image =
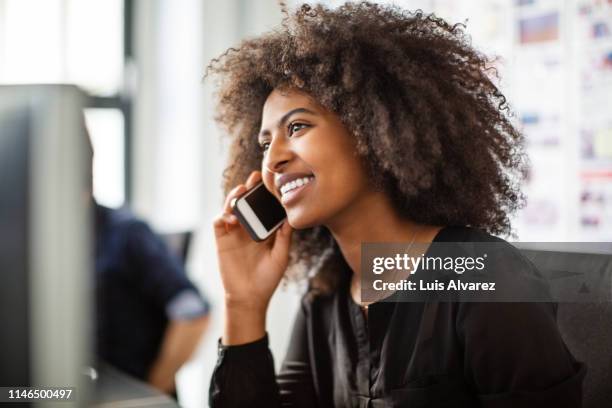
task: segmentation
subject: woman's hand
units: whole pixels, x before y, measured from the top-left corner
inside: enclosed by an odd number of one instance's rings
[[[291,237],[291,228],[287,222],[265,241],[261,242],[254,241],[231,212],[231,204],[233,200],[258,183],[261,179],[261,173],[257,171],[250,174],[245,184],[237,185],[226,197],[223,213],[214,220],[214,229],[219,267],[225,291],[226,309],[226,328],[223,340],[223,344],[241,344],[261,338],[265,333],[265,317],[269,301],[278,285],[287,267]]]

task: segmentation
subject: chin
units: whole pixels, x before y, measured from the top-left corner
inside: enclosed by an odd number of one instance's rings
[[[294,209],[289,211],[288,210],[287,220],[291,227],[295,229],[304,229],[314,227],[322,224],[318,218],[313,216]]]

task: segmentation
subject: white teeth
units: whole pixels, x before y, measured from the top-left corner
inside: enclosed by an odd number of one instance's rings
[[[305,177],[294,180],[285,184],[281,186],[280,190],[283,195],[288,192],[298,187],[300,187],[310,182],[310,181],[315,178],[311,176],[309,177]]]

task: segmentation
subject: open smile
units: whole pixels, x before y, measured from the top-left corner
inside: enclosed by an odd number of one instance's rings
[[[283,205],[290,205],[294,203],[300,199],[305,193],[308,189],[314,180],[314,176],[307,176],[305,177],[301,177],[284,184],[280,187],[281,197],[281,201]]]

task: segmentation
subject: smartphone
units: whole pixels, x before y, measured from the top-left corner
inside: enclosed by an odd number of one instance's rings
[[[263,241],[273,234],[275,230],[281,226],[286,217],[286,213],[284,208],[274,195],[268,191],[263,182],[261,182],[235,199],[232,204],[232,213],[236,216],[254,241]]]

